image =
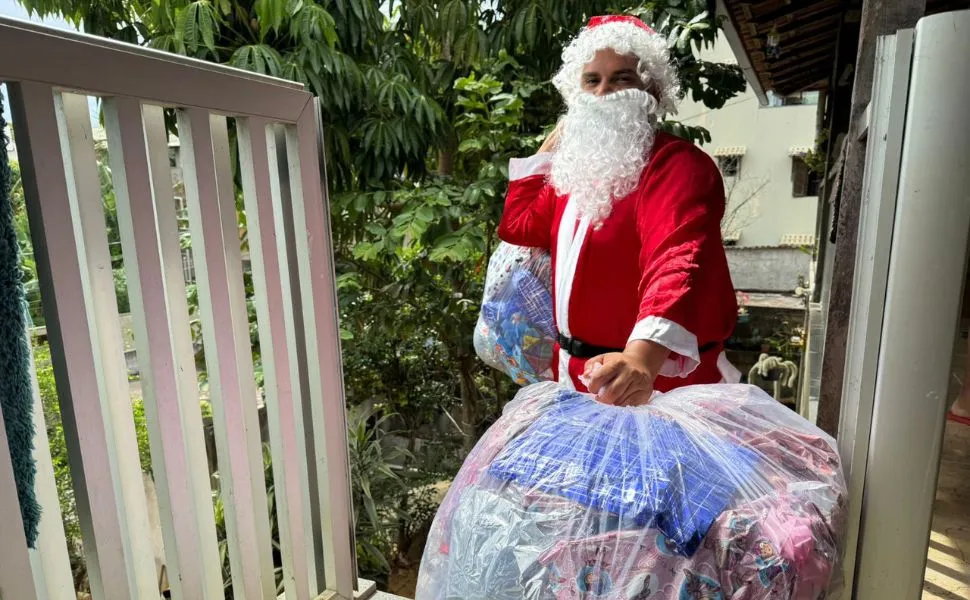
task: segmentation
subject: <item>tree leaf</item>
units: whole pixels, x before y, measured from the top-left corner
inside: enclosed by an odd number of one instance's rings
[[[336,23],[332,15],[320,5],[309,3],[305,3],[294,15],[290,23],[290,33],[302,43],[310,47],[323,43],[330,48],[334,48],[337,41]]]
[[[241,46],[234,52],[229,61],[230,66],[268,75],[279,76],[282,69],[282,59],[275,49],[265,44]]]
[[[184,44],[186,51],[191,54],[196,53],[202,46],[215,53],[215,39],[217,20],[214,7],[209,0],[196,0],[185,7],[177,21],[175,33],[177,39]]]
[[[458,150],[461,154],[470,150],[481,150],[483,147],[482,140],[475,138],[470,138],[462,141],[459,146]]]
[[[253,9],[258,19],[261,39],[265,39],[266,35],[270,32],[278,33],[288,12],[288,0],[256,0],[253,6]]]
[[[538,23],[537,24],[538,4],[532,3],[527,11],[525,21],[525,32],[526,40],[530,48],[534,48],[536,44]]]
[[[433,209],[427,205],[422,205],[416,212],[415,217],[416,219],[425,223],[429,223],[433,221],[435,217]]]

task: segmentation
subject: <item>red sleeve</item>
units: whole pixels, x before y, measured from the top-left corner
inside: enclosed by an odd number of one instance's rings
[[[687,376],[699,363],[699,345],[722,340],[730,333],[729,319],[736,316],[736,305],[719,226],[725,210],[725,197],[721,175],[712,160],[693,145],[677,141],[663,146],[652,158],[643,182],[637,208],[637,225],[641,240],[640,264],[642,272],[640,284],[641,299],[637,324],[630,338],[653,340],[671,350],[673,359],[662,374],[669,376]]]
[[[548,169],[548,157],[537,155],[528,159],[514,160],[510,165],[510,181],[503,214],[499,225],[498,234],[499,238],[508,243],[521,246],[551,249],[551,232],[554,215],[556,195],[552,186],[547,183],[545,175]]]

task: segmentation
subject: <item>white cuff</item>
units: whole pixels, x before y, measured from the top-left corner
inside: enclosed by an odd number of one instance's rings
[[[722,383],[735,384],[740,383],[742,374],[728,359],[725,352],[722,351],[718,356],[717,363],[718,370],[722,377]]]
[[[671,351],[671,355],[662,366],[659,375],[666,377],[686,377],[692,373],[700,363],[699,351],[696,336],[680,325],[670,320],[654,316],[650,316],[643,319],[636,324],[628,341],[642,340],[655,342],[665,347]]]
[[[509,161],[509,180],[514,181],[536,175],[548,175],[551,171],[551,165],[553,153],[549,152],[541,152],[527,158],[514,158]]]

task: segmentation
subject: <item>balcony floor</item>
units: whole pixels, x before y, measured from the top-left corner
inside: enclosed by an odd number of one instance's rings
[[[943,445],[938,485],[922,600],[964,600],[970,597],[970,426],[947,421]],[[957,338],[950,389],[950,401],[959,393],[961,383],[967,375],[965,371],[967,347],[967,338],[962,335]]]

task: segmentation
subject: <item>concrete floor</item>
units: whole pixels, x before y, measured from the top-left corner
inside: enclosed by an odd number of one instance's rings
[[[970,426],[948,421],[945,433],[938,485],[922,600],[967,600],[970,596]],[[965,370],[967,349],[966,333],[958,338],[954,356],[954,366],[950,389],[951,400],[956,397],[966,376]]]

